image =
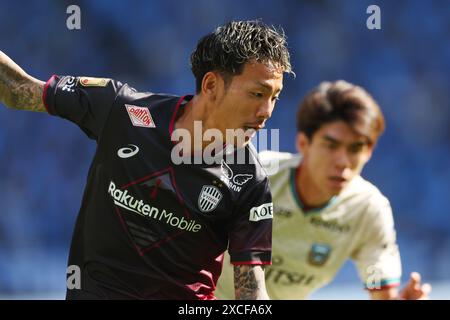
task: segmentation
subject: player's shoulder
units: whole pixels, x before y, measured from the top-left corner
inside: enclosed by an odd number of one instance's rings
[[[54,85],[56,89],[69,94],[76,92],[74,91],[82,90],[86,94],[90,94],[110,96],[114,97],[121,89],[123,87],[123,83],[119,81],[109,78],[104,78],[88,76],[59,75],[58,75],[54,75],[47,81],[47,85]]]
[[[355,201],[364,202],[367,206],[367,212],[377,215],[385,213],[391,213],[391,209],[389,200],[380,190],[380,189],[371,182],[358,175],[352,181],[346,190],[342,194],[343,197],[350,197],[355,199]]]
[[[141,105],[145,104],[148,108],[152,109],[157,108],[163,108],[168,105],[172,105],[176,101],[180,100],[180,96],[162,93],[156,93],[149,91],[140,91],[126,83],[124,83],[118,92],[117,100],[123,103],[127,103],[133,105]]]
[[[156,93],[148,91],[139,91],[125,83],[116,98],[116,105],[120,110],[125,108],[130,117],[141,119],[147,115],[146,119],[150,119],[150,121],[155,121],[156,124],[168,124],[171,120],[174,114],[178,109],[179,105],[184,101],[180,96],[163,93]]]
[[[230,144],[225,147],[220,164],[221,172],[224,177],[238,186],[244,189],[252,189],[252,186],[263,182],[268,183],[268,177],[261,163],[259,154],[251,142],[242,148],[237,148]]]
[[[267,179],[267,174],[264,168],[259,155],[254,145],[250,141],[250,143],[246,145],[243,149],[245,153],[245,164],[239,165],[237,170],[244,174],[249,174],[253,176],[252,180],[254,183],[258,183],[262,181]],[[239,161],[239,154],[236,159]],[[237,155],[240,151],[242,150],[237,150]]]
[[[180,96],[162,93],[157,93],[149,91],[140,91],[126,82],[112,78],[89,76],[75,76],[65,75],[63,76],[58,76],[57,86],[61,91],[74,92],[75,88],[83,90],[85,93],[100,96],[109,97],[122,105],[127,104],[139,106],[145,104],[149,108],[154,108],[174,103],[172,102],[180,100]]]
[[[295,168],[300,164],[301,160],[301,154],[294,154],[286,152],[282,152],[266,150],[259,153],[260,160],[263,167],[269,176],[272,176],[280,173],[281,172]]]

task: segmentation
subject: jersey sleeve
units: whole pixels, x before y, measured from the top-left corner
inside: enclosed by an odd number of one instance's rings
[[[78,125],[87,135],[90,139],[98,139],[99,136],[106,122],[119,90],[122,86],[122,83],[111,79],[101,78],[62,76],[53,75],[45,84],[43,96],[43,101],[48,113],[68,120]]]
[[[272,227],[273,209],[272,198],[269,187],[268,179],[265,178],[246,193],[246,196],[242,197],[237,205],[229,231],[229,245],[228,249],[230,256],[230,260],[233,265],[258,265],[271,264],[272,232]]]
[[[378,209],[376,215],[368,215],[370,221],[366,221],[366,228],[364,240],[356,251],[352,256],[358,270],[360,278],[364,283],[367,290],[377,290],[399,286],[401,275],[401,261],[397,243],[391,206],[386,198],[384,202]]]

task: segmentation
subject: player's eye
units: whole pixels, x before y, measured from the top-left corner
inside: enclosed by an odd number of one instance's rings
[[[263,94],[260,92],[253,92],[251,93],[254,97],[261,98],[263,97]]]
[[[358,153],[362,151],[364,146],[363,144],[356,144],[358,145],[353,145],[349,147],[349,151],[354,154]]]
[[[327,148],[331,150],[334,150],[338,148],[338,144],[336,143],[330,142],[326,144]]]

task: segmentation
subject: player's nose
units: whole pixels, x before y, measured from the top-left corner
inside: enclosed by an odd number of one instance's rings
[[[337,150],[335,154],[334,160],[336,167],[340,169],[344,169],[350,167],[350,160],[348,155],[346,151],[342,148],[338,150]]]
[[[257,111],[256,116],[258,119],[262,119],[266,120],[270,118],[272,114],[274,107],[270,100],[267,101],[260,105]]]

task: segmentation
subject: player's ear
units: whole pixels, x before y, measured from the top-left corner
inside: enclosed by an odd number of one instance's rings
[[[370,159],[372,155],[373,151],[375,147],[375,144],[369,144],[367,148],[368,148],[366,153],[365,154],[365,162],[368,162]]]
[[[201,91],[204,95],[210,99],[215,100],[217,96],[219,77],[215,72],[210,71],[205,74],[203,78],[202,83]]]
[[[298,132],[296,138],[296,145],[297,149],[300,153],[304,155],[307,151],[309,144],[309,138],[302,132]]]

